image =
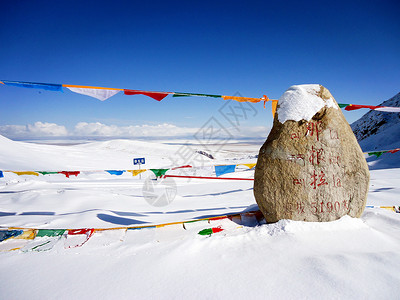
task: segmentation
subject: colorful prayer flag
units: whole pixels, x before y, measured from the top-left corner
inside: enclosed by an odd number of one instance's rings
[[[41,89],[52,91],[58,91],[62,92],[62,85],[60,84],[54,84],[40,83],[26,82],[14,81],[2,80],[2,82],[6,85],[18,87],[30,88]]]
[[[78,176],[80,173],[80,171],[61,171],[57,173],[59,174],[63,174],[68,178],[73,175],[76,176]]]
[[[31,171],[11,171],[14,173],[20,176],[23,175],[30,175],[39,176],[39,173]]]
[[[370,156],[375,155],[378,159],[383,153],[384,155],[385,151],[377,151],[375,152],[368,152],[369,157]]]
[[[3,173],[4,172],[0,171],[0,178],[4,177]]]
[[[185,93],[175,92],[173,95],[173,97],[188,97],[192,96],[207,97],[218,98],[222,98],[222,96],[220,95],[206,94],[190,93]]]
[[[67,88],[73,92],[93,97],[99,100],[104,101],[120,92],[122,90],[115,89],[95,88],[90,88],[72,87],[64,85]]]
[[[132,176],[136,176],[143,172],[148,171],[145,169],[142,169],[138,170],[128,170],[126,171],[132,173]]]
[[[126,171],[120,170],[107,170],[105,171],[112,175],[121,175]]]
[[[223,96],[221,97],[225,100],[234,100],[240,102],[248,102],[257,103],[263,100],[264,99],[258,98],[241,97],[231,96]]]
[[[256,163],[253,163],[249,164],[239,164],[242,165],[246,166],[250,169],[254,168],[256,165]]]
[[[223,229],[219,227],[214,227],[216,228],[210,228],[204,229],[197,233],[200,235],[211,235],[211,234],[223,231]]]
[[[79,247],[86,243],[93,234],[94,230],[95,229],[72,229],[67,231],[67,237],[64,243],[64,248],[74,248]]]
[[[165,173],[170,169],[150,169],[155,175],[157,177],[161,177],[165,175]]]
[[[139,94],[147,96],[152,98],[158,101],[160,101],[170,94],[171,93],[161,92],[152,92],[136,90],[131,90],[125,89],[124,92],[125,95],[137,95]]]
[[[0,242],[1,242],[10,238],[15,237],[22,234],[23,232],[23,230],[0,230]]]
[[[215,166],[215,172],[217,177],[218,177],[224,174],[235,172],[236,165],[223,165],[219,166]]]

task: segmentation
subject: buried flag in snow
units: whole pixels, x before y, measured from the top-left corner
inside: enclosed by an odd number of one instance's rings
[[[211,234],[223,231],[224,230],[220,227],[213,227],[215,228],[210,228],[204,229],[197,233],[200,235],[211,235]]]

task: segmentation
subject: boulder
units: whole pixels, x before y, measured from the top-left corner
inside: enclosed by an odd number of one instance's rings
[[[256,201],[267,222],[275,222],[282,219],[323,222],[336,220],[345,215],[353,217],[360,217],[365,208],[369,184],[369,169],[361,149],[350,127],[338,105],[328,90],[320,85],[299,85],[290,87],[279,100],[274,119],[273,127],[266,141],[260,150],[255,171],[254,192]]]

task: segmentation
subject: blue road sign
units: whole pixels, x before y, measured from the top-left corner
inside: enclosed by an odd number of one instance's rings
[[[145,158],[135,158],[133,159],[133,163],[134,165],[141,164],[145,164]]]

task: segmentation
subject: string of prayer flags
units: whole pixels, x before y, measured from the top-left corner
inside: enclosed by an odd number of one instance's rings
[[[155,175],[157,177],[161,177],[165,175],[165,173],[170,169],[150,169]]]
[[[65,87],[71,91],[77,93],[93,97],[102,101],[103,101],[115,95],[123,90],[125,95],[139,95],[139,94],[147,96],[159,101],[163,100],[167,96],[171,94],[174,97],[192,97],[190,96],[204,97],[221,98],[224,100],[232,100],[240,102],[246,102],[257,103],[264,100],[264,109],[266,101],[272,101],[272,113],[275,114],[277,108],[278,100],[269,99],[265,94],[262,98],[257,98],[219,95],[213,94],[192,93],[176,92],[161,92],[125,89],[101,87],[85,86],[78,85],[58,84],[27,82],[3,80],[0,83],[10,86],[29,88],[41,89],[53,91],[63,91],[61,87]],[[386,112],[400,112],[400,107],[373,106],[369,105],[344,104],[338,103],[339,107],[349,111],[365,108]]]
[[[139,94],[147,96],[152,98],[158,101],[160,101],[162,100],[171,93],[165,92],[152,92],[136,90],[131,90],[125,89],[124,92],[125,95],[137,95]]]
[[[63,92],[61,84],[56,84],[40,83],[26,82],[14,81],[2,80],[2,83],[9,86],[20,87],[26,88],[41,89],[52,91],[58,91]]]
[[[236,165],[218,165],[220,166],[215,166],[215,172],[217,177],[218,177],[224,174],[235,172]]]
[[[98,87],[86,87],[67,85],[62,85],[71,91],[77,93],[93,97],[99,100],[104,101],[120,92],[122,90],[120,89],[110,89]]]

